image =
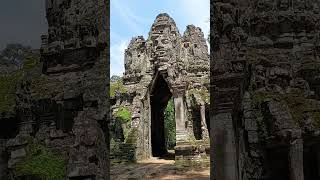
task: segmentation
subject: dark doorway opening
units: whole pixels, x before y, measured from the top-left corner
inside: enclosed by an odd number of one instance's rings
[[[209,137],[211,137],[210,134],[211,130],[210,123],[210,112],[209,114],[210,110],[209,112],[209,106],[206,106],[205,114],[207,129],[208,129]]]
[[[201,120],[200,107],[197,107],[192,109],[192,116],[193,128],[193,132],[196,140],[200,140],[202,139],[202,135]]]
[[[320,146],[318,145],[311,145],[313,146],[308,146],[304,147],[304,178],[305,180],[309,180],[320,179],[319,163],[320,161]]]
[[[152,155],[155,157],[160,157],[166,155],[167,155],[168,152],[166,146],[165,132],[164,117],[164,113],[167,106],[168,102],[172,96],[172,94],[167,83],[161,75],[159,75],[154,82],[150,97],[151,111],[151,139]]]
[[[8,140],[9,139],[14,138],[18,133],[18,129],[19,125],[18,118],[7,118],[9,119],[3,118],[0,123],[0,139]]]
[[[270,180],[290,180],[289,174],[290,176],[289,167],[288,152],[289,152],[287,147],[282,147],[284,148],[278,147],[280,148],[269,149],[267,152],[268,172],[268,176]]]
[[[19,125],[18,122],[18,118],[7,118],[9,119],[2,118],[0,122],[0,179],[3,180],[7,179],[8,175],[7,176],[8,170],[8,164],[9,156],[8,152],[6,148],[6,144],[8,140],[15,137],[18,133],[18,129]]]

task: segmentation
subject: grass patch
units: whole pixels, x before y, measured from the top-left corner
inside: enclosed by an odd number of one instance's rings
[[[31,175],[36,175],[46,180],[58,180],[65,179],[66,175],[66,163],[63,159],[56,155],[52,152],[42,145],[32,141],[29,145],[29,150],[24,160],[17,166],[16,171],[18,176]]]

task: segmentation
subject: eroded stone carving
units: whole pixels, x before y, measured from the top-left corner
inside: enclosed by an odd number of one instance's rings
[[[18,74],[20,79],[17,83],[15,102],[16,106],[15,111],[18,131],[11,137],[7,138],[5,147],[8,154],[8,171],[9,179],[33,178],[33,174],[20,177],[15,171],[19,163],[24,163],[25,158],[30,151],[32,143],[36,143],[65,161],[65,167],[59,167],[66,172],[64,179],[95,179],[104,180],[109,179],[108,150],[108,132],[107,89],[108,68],[105,50],[106,46],[106,37],[101,37],[107,34],[105,12],[108,7],[108,1],[58,0],[46,0],[46,9],[48,24],[48,35],[41,36],[42,41],[41,50],[41,62],[33,56],[29,61],[28,67],[24,67],[22,75]],[[1,154],[3,148],[1,140]],[[0,168],[3,163],[0,159]]]

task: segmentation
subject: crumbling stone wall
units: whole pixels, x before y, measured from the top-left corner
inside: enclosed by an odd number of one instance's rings
[[[212,18],[211,36],[212,50],[211,92],[214,98],[211,111],[212,134],[212,179],[292,179],[319,179],[319,171],[318,166],[310,171],[310,159],[306,152],[317,149],[310,144],[319,144],[318,138],[319,106],[319,83],[318,79],[319,73],[319,5],[319,1],[290,1],[286,0],[272,1],[261,0],[254,1],[243,0],[239,1],[216,1],[211,4],[212,10],[211,14]],[[319,156],[314,154],[314,159]]]
[[[38,147],[39,154],[43,153],[47,159],[48,164],[35,164],[42,167],[44,171],[58,168],[59,172],[54,173],[62,176],[55,176],[56,179],[109,179],[108,150],[107,105],[107,82],[109,65],[107,61],[106,46],[106,28],[107,24],[106,11],[108,5],[104,0],[94,1],[66,0],[55,1],[47,0],[46,5],[47,18],[49,27],[48,35],[42,35],[41,58],[31,59],[20,73],[12,93],[16,94],[14,98],[14,109],[12,118],[17,120],[18,133],[6,140],[6,151],[8,155],[8,179],[21,178],[32,178],[40,167],[31,167],[30,173],[25,165],[37,159],[34,149]],[[44,167],[51,163],[57,163],[60,167]],[[42,173],[38,174],[43,177]]]
[[[162,101],[168,100],[172,95],[175,103],[177,133],[176,138],[178,142],[187,142],[194,136],[193,127],[193,121],[200,121],[203,139],[208,140],[208,128],[205,115],[209,100],[208,86],[209,82],[209,60],[208,49],[205,38],[200,28],[190,25],[187,28],[182,37],[179,32],[173,19],[168,14],[164,13],[158,15],[151,28],[147,39],[141,36],[133,38],[125,51],[125,70],[123,80],[127,92],[118,95],[114,108],[114,114],[117,110],[118,106],[126,106],[132,113],[132,119],[130,131],[137,130],[137,135],[133,144],[136,148],[135,155],[136,159],[148,158],[152,155],[151,144],[151,129],[152,107],[152,101],[156,101],[155,97],[160,95],[164,90],[156,92],[159,85],[156,84],[161,80],[166,82],[160,87],[168,86],[170,92],[163,94]],[[199,117],[193,117],[192,111],[198,111]],[[176,155],[180,150],[176,148]],[[129,132],[128,137],[132,137]],[[164,111],[165,105],[162,108]]]

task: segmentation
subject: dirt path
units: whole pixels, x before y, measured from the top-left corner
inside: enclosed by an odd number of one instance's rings
[[[150,158],[152,159],[141,161],[133,164],[121,164],[112,166],[111,171],[111,179],[114,180],[154,180],[152,179],[159,180],[174,180],[178,179],[185,180],[209,180],[210,168],[193,169],[187,168],[180,166],[174,165],[174,160],[170,160],[155,158]]]

